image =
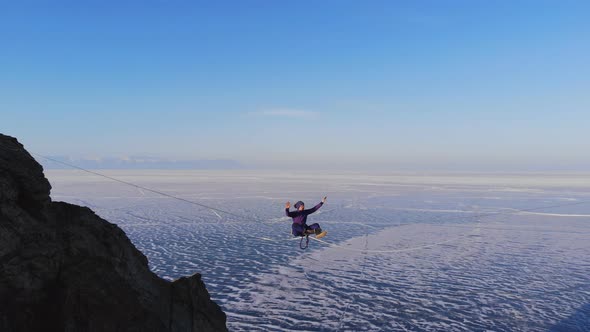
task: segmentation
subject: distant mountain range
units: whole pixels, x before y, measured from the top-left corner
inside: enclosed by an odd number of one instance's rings
[[[170,169],[181,170],[198,169],[219,170],[244,169],[245,167],[236,160],[226,159],[204,160],[179,160],[151,157],[138,156],[122,157],[88,158],[77,158],[65,156],[46,156],[58,161],[84,168],[93,169]],[[43,165],[44,169],[68,169],[72,167],[53,161],[38,157],[38,162]]]

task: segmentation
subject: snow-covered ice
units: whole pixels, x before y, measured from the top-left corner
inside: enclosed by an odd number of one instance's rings
[[[134,244],[149,258],[150,266],[158,275],[169,279],[200,272],[212,296],[228,315],[228,328],[235,331],[590,331],[590,177],[586,174],[522,174],[512,175],[442,174],[425,176],[414,174],[303,173],[248,171],[102,171],[110,176],[232,213],[226,214],[77,171],[52,170],[45,172],[53,185],[52,198],[90,207],[99,215],[124,229]],[[329,233],[324,242],[311,240],[308,250],[299,250],[299,240],[290,236],[290,221],[284,215],[284,202],[303,200],[309,208],[326,195],[329,202],[307,222],[319,222]]]

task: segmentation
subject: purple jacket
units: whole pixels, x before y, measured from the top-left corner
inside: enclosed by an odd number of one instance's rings
[[[290,212],[286,207],[285,211],[287,216],[293,218],[293,223],[305,225],[307,220],[307,215],[311,214],[318,210],[323,204],[323,202],[321,202],[312,208],[307,210],[299,211],[298,210]]]

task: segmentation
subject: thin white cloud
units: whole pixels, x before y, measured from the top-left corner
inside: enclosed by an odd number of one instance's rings
[[[250,115],[269,116],[279,117],[298,118],[314,118],[319,116],[318,112],[304,110],[292,109],[272,109],[270,110],[265,110],[254,112],[249,113]]]

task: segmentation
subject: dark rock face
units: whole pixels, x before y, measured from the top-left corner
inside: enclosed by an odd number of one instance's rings
[[[40,166],[15,138],[0,134],[0,331],[170,331],[227,331],[225,314],[211,299],[199,274],[172,282],[161,279],[149,270],[147,258],[137,250],[119,227],[100,218],[90,209],[61,202],[52,202],[49,196],[51,187]]]

